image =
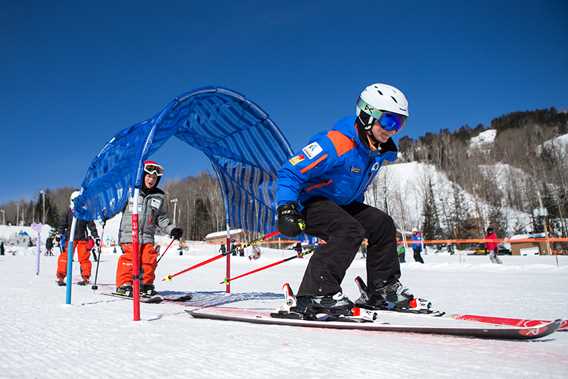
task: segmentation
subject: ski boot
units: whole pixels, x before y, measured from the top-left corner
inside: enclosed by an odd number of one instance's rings
[[[84,286],[88,285],[90,283],[89,279],[82,278],[84,279],[78,282],[77,281],[77,285]]]
[[[140,288],[140,293],[141,295],[146,297],[150,297],[154,296],[158,294],[155,290],[155,288],[153,284],[142,284]]]
[[[271,316],[277,318],[284,318],[310,320],[327,320],[329,321],[343,317],[352,315],[351,311],[353,304],[348,298],[343,296],[341,291],[334,295],[324,296],[294,296],[293,291],[287,282],[283,286],[285,298],[285,303],[280,307],[276,313],[271,313]]]
[[[431,303],[427,300],[415,298],[399,281],[392,282],[374,291],[369,291],[365,283],[360,277],[356,277],[355,282],[360,291],[361,295],[359,299],[357,299],[355,303],[358,307],[371,310],[384,310],[414,313],[432,313],[431,307]]]
[[[58,278],[56,282],[58,286],[66,286],[66,283],[63,278]]]
[[[131,284],[129,283],[122,285],[116,289],[115,293],[118,295],[129,297],[132,297],[133,295],[133,289]]]
[[[333,295],[321,296],[298,296],[296,299],[296,305],[290,308],[290,311],[303,315],[303,319],[316,319],[321,318],[321,313],[332,318],[339,318],[342,316],[351,316],[352,314],[353,302],[346,297],[340,292]]]

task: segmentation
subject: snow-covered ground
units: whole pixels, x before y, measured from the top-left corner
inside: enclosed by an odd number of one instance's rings
[[[400,229],[409,230],[415,227],[420,229],[422,222],[422,214],[424,198],[427,188],[428,179],[432,182],[433,190],[436,195],[436,202],[439,211],[445,207],[451,209],[454,201],[453,194],[455,183],[450,180],[446,174],[438,170],[434,165],[417,162],[408,162],[393,164],[383,167],[366,193],[366,203],[384,209],[384,197],[387,197],[389,205],[388,213],[392,216]],[[501,164],[490,166],[482,166],[484,171],[496,173],[499,188],[506,188],[511,185],[505,172],[522,177],[522,170],[515,171],[509,166]],[[475,214],[478,208],[486,220],[489,209],[489,205],[483,201],[479,200],[472,194],[458,187],[464,202],[462,206],[467,207],[468,213]],[[509,234],[513,232],[513,227],[519,225],[531,225],[530,215],[508,207],[503,207],[502,212],[508,221],[507,225]]]
[[[471,138],[470,141],[470,148],[473,147],[481,147],[485,145],[494,143],[497,134],[497,130],[495,129],[489,129],[482,132],[477,136]]]
[[[554,149],[556,152],[556,154],[560,154],[560,156],[566,156],[568,153],[568,133],[563,135],[559,136],[552,139],[544,142],[542,146],[539,146],[538,151],[542,151],[542,147],[549,150]]]
[[[0,378],[68,378],[89,377],[112,378],[158,377],[187,378],[350,378],[417,377],[436,378],[525,377],[568,378],[568,332],[560,333],[535,341],[500,341],[424,335],[312,329],[193,319],[184,312],[184,306],[170,303],[141,305],[143,322],[132,322],[132,302],[102,295],[113,288],[117,257],[110,248],[104,251],[99,274],[99,290],[73,285],[72,305],[65,305],[65,287],[57,287],[54,278],[57,257],[41,257],[41,275],[35,276],[34,248],[21,248],[16,255],[0,256],[0,337]],[[403,282],[419,295],[431,299],[438,308],[457,313],[473,313],[540,318],[568,317],[568,257],[559,257],[559,268],[552,256],[502,257],[504,265],[491,265],[487,256],[431,254],[424,256],[426,264],[407,263],[403,265]],[[189,244],[190,255],[179,256],[175,248],[161,261],[157,271],[157,289],[163,291],[218,292],[221,300],[224,286],[218,284],[224,277],[224,260],[220,260],[165,283],[158,280],[217,253],[217,246],[196,242]],[[236,281],[232,285],[233,293],[261,293],[279,295],[282,282],[289,281],[296,289],[308,259],[296,259]],[[241,257],[232,257],[232,274],[238,274],[293,254],[283,250],[267,250],[257,262]],[[344,292],[351,297],[357,297],[352,277],[365,272],[365,260],[356,258],[344,281]],[[74,281],[78,280],[78,265],[75,261]]]

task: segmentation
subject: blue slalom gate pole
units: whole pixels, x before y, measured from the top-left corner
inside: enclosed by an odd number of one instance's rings
[[[66,304],[71,304],[72,280],[73,256],[74,250],[73,245],[77,219],[74,215],[72,222],[71,229],[69,233],[69,238],[67,250],[67,260],[68,258],[67,267],[66,290]]]

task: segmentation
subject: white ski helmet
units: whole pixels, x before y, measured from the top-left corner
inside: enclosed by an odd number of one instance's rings
[[[382,112],[389,112],[403,116],[404,121],[409,116],[408,107],[408,102],[405,96],[401,91],[394,87],[383,83],[376,83],[368,86],[363,90],[358,99],[356,105],[356,114],[366,130],[370,130],[375,121],[381,118]]]
[[[75,191],[73,191],[70,196],[70,209],[74,209],[74,204],[73,200],[78,197],[81,193],[81,191],[77,190]]]

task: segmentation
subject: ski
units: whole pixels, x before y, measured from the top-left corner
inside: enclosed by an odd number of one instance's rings
[[[183,294],[166,295],[166,294],[161,295],[164,301],[171,302],[184,302],[189,301],[193,299],[193,295],[190,293],[185,293]]]
[[[146,296],[142,296],[141,294],[140,298],[140,302],[145,303],[152,304],[156,304],[160,303],[164,300],[162,296],[160,295]],[[115,292],[110,292],[112,293],[103,293],[103,295],[115,297],[130,300],[134,299],[133,298],[129,296],[122,295]]]
[[[492,324],[473,323],[468,320],[461,320],[448,317],[442,317],[443,312],[431,313],[418,313],[406,311],[372,310],[354,307],[350,315],[333,315],[324,313],[312,314],[306,314],[295,312],[292,308],[298,303],[289,284],[285,283],[282,288],[284,292],[284,302],[275,312],[268,309],[227,307],[215,306],[190,310],[186,310],[192,317],[205,319],[244,322],[260,324],[280,325],[332,329],[351,329],[381,332],[420,333],[468,337],[496,339],[529,339],[540,338],[555,332],[560,326],[561,320],[554,321],[530,327]],[[359,278],[360,289],[365,290],[364,282]]]
[[[225,307],[211,307],[194,310],[186,310],[193,318],[253,323],[258,324],[279,325],[328,329],[337,329],[360,330],[380,332],[415,333],[494,339],[532,339],[541,338],[551,334],[559,328],[561,320],[559,320],[533,327],[521,327],[484,324],[446,318],[430,318],[416,317],[412,314],[395,312],[385,312],[384,317],[370,322],[353,317],[321,319],[309,320],[284,317],[274,317],[275,313],[270,310],[245,308]]]
[[[517,327],[535,327],[548,324],[552,322],[552,320],[529,319],[517,318],[510,318],[494,316],[466,314],[447,314],[441,311],[431,311],[428,313],[424,313],[423,316],[436,317],[443,317],[452,319],[496,325],[501,325]],[[361,294],[361,298],[366,300],[368,299],[367,290],[367,286],[361,277],[357,276],[355,279],[355,283]],[[568,320],[561,320],[558,331],[568,331]],[[375,311],[360,309],[364,312],[390,312],[388,311]],[[415,314],[422,314],[422,312],[409,312]]]
[[[472,321],[484,323],[515,326],[522,327],[532,327],[544,324],[550,323],[551,320],[530,319],[514,318],[502,317],[494,316],[474,315],[470,314],[453,314],[447,316],[454,319]],[[568,331],[568,320],[563,320],[560,325],[558,330],[563,332]]]

